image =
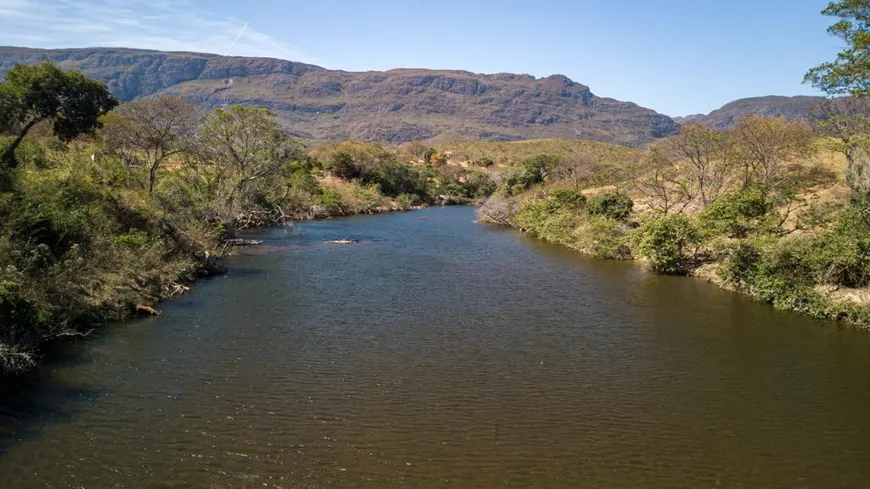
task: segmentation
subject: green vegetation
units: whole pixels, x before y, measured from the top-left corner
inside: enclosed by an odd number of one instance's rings
[[[829,33],[843,40],[847,46],[839,53],[836,60],[821,65],[810,70],[804,80],[829,94],[849,94],[855,96],[870,95],[870,0],[843,0],[836,2],[832,2],[821,12],[825,15],[841,19],[827,29]]]
[[[43,121],[51,122],[53,134],[62,141],[68,142],[80,135],[90,133],[100,125],[98,117],[115,107],[118,103],[103,84],[89,79],[77,72],[64,72],[51,62],[47,61],[37,66],[16,65],[5,74],[6,81],[0,85],[0,132],[14,132],[14,139],[0,151],[0,160],[7,169],[17,166],[15,152],[31,129]]]
[[[0,85],[0,152],[4,186],[0,189],[0,374],[23,371],[37,364],[39,344],[53,338],[84,333],[87,328],[137,312],[158,313],[153,307],[157,301],[184,292],[191,281],[220,270],[220,258],[231,248],[236,231],[255,226],[281,225],[296,220],[407,209],[438,203],[469,203],[487,196],[496,188],[487,170],[448,164],[445,154],[431,151],[428,164],[411,160],[397,150],[372,143],[342,142],[308,150],[281,130],[270,111],[233,105],[203,114],[185,98],[160,96],[118,106],[104,85],[47,63],[34,67],[15,66]]]
[[[668,274],[700,275],[776,306],[821,318],[844,319],[870,329],[870,187],[870,98],[870,61],[868,57],[870,6],[869,0],[844,0],[831,3],[822,13],[842,19],[828,30],[848,44],[835,61],[809,71],[805,80],[833,95],[851,94],[826,101],[815,125],[780,118],[742,117],[731,129],[723,130],[697,124],[685,124],[678,134],[626,159],[598,154],[581,165],[565,163],[572,158],[562,152],[555,163],[547,159],[546,173],[526,164],[479,209],[480,220],[515,226],[535,236],[605,258],[642,258],[655,271]],[[583,193],[567,199],[559,193],[568,187]],[[527,154],[528,161],[543,161]]]
[[[12,67],[0,85],[0,373],[24,371],[36,363],[39,344],[52,338],[80,334],[86,327],[141,311],[153,313],[156,301],[184,292],[187,283],[220,269],[220,261],[238,230],[331,216],[410,209],[431,204],[463,204],[486,200],[478,212],[481,220],[517,227],[532,235],[605,259],[642,259],[660,273],[703,276],[780,307],[824,318],[845,319],[870,328],[870,107],[868,103],[868,0],[845,0],[831,4],[823,13],[843,19],[830,29],[848,45],[835,61],[811,70],[806,79],[832,94],[852,94],[826,102],[817,125],[780,118],[743,117],[728,131],[689,123],[678,134],[640,150],[591,141],[458,142],[430,147],[418,141],[393,148],[374,143],[334,142],[309,150],[282,131],[272,112],[237,105],[202,114],[185,98],[160,96],[119,106],[103,84],[51,64]]]
[[[803,122],[750,116],[740,120],[731,130],[723,131],[687,124],[680,134],[649,147],[618,173],[608,171],[614,166],[601,162],[586,162],[585,172],[561,171],[565,161],[546,157],[528,159],[479,210],[480,220],[516,226],[528,234],[602,258],[617,259],[639,258],[659,273],[702,276],[780,307],[824,318],[845,319],[870,327],[870,293],[864,293],[870,285],[870,220],[866,219],[868,204],[866,188],[850,184],[864,180],[857,178],[847,180],[847,170],[863,176],[870,161],[856,157],[848,166],[835,156],[844,152],[838,141],[823,136],[828,119],[821,121],[817,132]],[[850,140],[858,155],[867,139],[857,135]],[[841,100],[838,104],[855,104],[855,100]],[[841,110],[837,116],[847,121]]]

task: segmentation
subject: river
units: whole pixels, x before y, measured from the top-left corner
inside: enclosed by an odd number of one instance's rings
[[[337,488],[528,488],[853,488],[870,486],[870,335],[775,310],[697,280],[651,274],[636,264],[592,260],[505,229],[473,223],[473,208],[459,207],[305,223],[258,234],[265,246],[231,259],[229,274],[199,283],[189,294],[161,305],[164,316],[100,328],[89,338],[57,346],[51,362],[2,391],[0,402],[0,486],[11,488]],[[323,242],[345,236],[361,240],[357,245],[330,245]]]

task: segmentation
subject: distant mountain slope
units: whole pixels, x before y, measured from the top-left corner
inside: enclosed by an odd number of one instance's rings
[[[803,96],[786,97],[782,96],[767,96],[741,99],[729,103],[707,115],[699,114],[683,117],[674,118],[679,124],[685,124],[690,122],[711,125],[720,129],[726,129],[732,126],[742,115],[755,114],[762,116],[781,116],[791,119],[812,119],[823,97]]]
[[[114,94],[125,101],[161,93],[183,95],[208,108],[236,104],[266,107],[276,112],[283,125],[297,136],[314,139],[339,139],[348,138],[396,143],[416,139],[428,139],[446,133],[491,140],[510,140],[540,138],[577,138],[592,139],[634,146],[675,133],[679,127],[671,118],[634,104],[596,96],[587,87],[560,75],[543,78],[512,74],[477,74],[461,71],[409,69],[361,73],[329,70],[316,66],[274,59],[231,57],[193,53],[175,53],[115,48],[44,50],[24,48],[0,47],[0,75],[15,63],[36,63],[48,57],[66,68],[77,68],[87,75],[105,81]]]

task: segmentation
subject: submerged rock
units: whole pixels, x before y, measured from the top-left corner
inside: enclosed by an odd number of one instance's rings
[[[254,246],[262,244],[264,241],[260,240],[236,239],[228,239],[224,241],[226,245],[233,246]]]

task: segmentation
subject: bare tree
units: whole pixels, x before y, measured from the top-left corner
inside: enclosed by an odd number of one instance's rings
[[[517,214],[519,205],[515,200],[504,196],[492,196],[478,209],[477,214],[478,221],[503,225],[512,226],[515,218]]]
[[[833,99],[828,99],[820,104],[820,119],[818,126],[821,133],[836,140],[834,149],[844,154],[847,160],[846,179],[851,188],[856,191],[867,192],[870,188],[870,98],[862,97],[844,97]]]
[[[582,153],[576,153],[565,157],[560,160],[550,174],[550,177],[562,181],[568,182],[578,190],[590,181],[594,174],[597,167],[596,163],[588,154]]]
[[[699,124],[687,124],[681,128],[680,134],[672,138],[669,144],[670,150],[676,157],[688,184],[694,186],[693,190],[686,189],[688,193],[695,194],[700,198],[701,204],[705,207],[719,196],[726,187],[733,170],[733,159],[728,135],[711,127]]]
[[[128,158],[135,159],[136,155],[129,155],[130,150],[142,154],[149,169],[149,193],[152,193],[160,166],[170,157],[185,151],[188,139],[195,130],[197,121],[196,116],[196,106],[184,97],[159,96],[151,99],[131,102],[119,107],[116,111],[117,116],[105,127],[109,144],[121,151]]]
[[[651,209],[666,215],[674,211],[681,213],[694,202],[697,196],[697,188],[692,178],[688,178],[675,163],[674,156],[669,143],[652,145],[641,162],[640,174],[636,179],[636,189],[647,198],[647,202]]]
[[[740,119],[733,130],[737,141],[738,157],[743,164],[744,172],[744,187],[756,182],[761,185],[764,193],[776,189],[787,180],[790,163],[797,158],[810,156],[813,151],[813,131],[807,123],[802,121],[789,121],[781,117],[760,117],[756,115],[749,115]]]

